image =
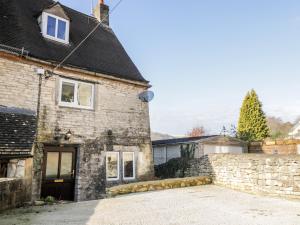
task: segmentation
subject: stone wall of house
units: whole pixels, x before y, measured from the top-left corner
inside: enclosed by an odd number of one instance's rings
[[[298,154],[298,146],[300,146],[300,140],[274,140],[274,141],[254,142],[250,143],[249,146],[249,153],[255,153],[274,154]]]
[[[274,195],[294,197],[300,197],[300,156],[255,154],[212,154],[190,162],[190,166],[185,176],[212,176],[214,183],[220,185],[235,189],[253,193],[260,193]]]
[[[10,169],[10,174],[11,178],[0,178],[0,211],[13,208],[22,206],[26,202],[31,201],[31,195],[32,191],[31,190],[32,182],[31,177],[32,179],[32,159],[22,159],[22,165],[14,169]],[[12,170],[15,170],[14,177],[12,175]]]
[[[95,199],[101,197],[106,186],[123,183],[122,178],[117,182],[106,184],[105,171],[105,151],[134,151],[137,157],[136,168],[137,180],[147,179],[153,176],[153,165],[150,135],[150,128],[148,104],[138,100],[138,94],[147,89],[147,87],[115,80],[93,75],[88,75],[77,72],[69,72],[63,71],[56,71],[57,74],[47,78],[43,77],[41,87],[41,100],[39,120],[39,129],[38,142],[34,151],[33,194],[34,199],[39,198],[41,182],[44,145],[49,144],[62,146],[72,144],[78,145],[76,187],[75,191],[77,200]],[[0,58],[0,83],[5,84],[0,86],[0,95],[5,97],[0,98],[0,105],[5,106],[22,108],[37,111],[39,76],[35,71],[38,67],[26,62],[21,62]],[[95,83],[95,106],[93,110],[64,107],[58,105],[59,82],[61,77]],[[70,130],[72,134],[71,140],[56,140],[55,136],[63,135]]]

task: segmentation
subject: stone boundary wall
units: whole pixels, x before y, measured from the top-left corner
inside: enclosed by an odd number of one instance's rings
[[[255,153],[274,154],[299,154],[298,147],[299,145],[300,147],[300,140],[290,139],[286,139],[288,140],[279,140],[269,141],[257,142],[253,142],[249,143],[249,148],[248,146],[249,153]]]
[[[0,178],[0,211],[13,208],[22,206],[25,202],[29,202],[31,199],[31,180],[29,179],[13,178]]]
[[[107,189],[107,194],[111,197],[123,194],[128,194],[130,193],[143,192],[161,190],[167,189],[178,188],[194,186],[198,186],[212,183],[212,179],[211,178],[206,176],[201,176],[203,177],[194,177],[182,178],[170,179],[153,181],[141,182],[123,185],[117,186],[110,188]]]
[[[188,170],[186,172],[186,176],[211,176],[214,184],[220,185],[234,189],[259,194],[265,194],[289,197],[293,197],[300,198],[300,155],[277,155],[255,154],[213,154],[194,160],[190,161]]]

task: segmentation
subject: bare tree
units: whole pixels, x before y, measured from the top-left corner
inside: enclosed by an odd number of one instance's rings
[[[205,134],[205,130],[203,126],[198,126],[193,128],[192,129],[192,130],[187,133],[188,138],[189,137],[193,137],[204,136]]]

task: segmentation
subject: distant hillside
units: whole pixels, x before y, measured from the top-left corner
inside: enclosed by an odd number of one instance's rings
[[[151,139],[152,141],[166,139],[171,139],[176,138],[172,136],[167,134],[163,134],[158,132],[151,132]]]

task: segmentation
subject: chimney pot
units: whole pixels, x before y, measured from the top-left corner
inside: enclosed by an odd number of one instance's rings
[[[104,4],[104,0],[99,0],[98,4],[97,4],[93,10],[93,14],[95,18],[97,18],[98,21],[108,26],[109,26],[109,6],[108,6]]]

